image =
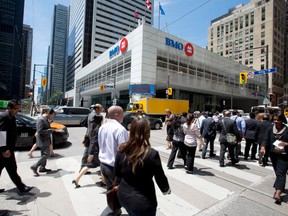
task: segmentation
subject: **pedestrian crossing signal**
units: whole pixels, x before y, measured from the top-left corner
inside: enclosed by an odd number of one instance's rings
[[[40,86],[46,87],[47,83],[47,79],[44,77],[42,77],[41,83],[43,84]]]
[[[173,93],[172,89],[173,88],[168,88],[168,95],[172,95],[172,91]]]
[[[247,72],[241,72],[239,78],[239,83],[242,84],[246,84],[247,82]]]

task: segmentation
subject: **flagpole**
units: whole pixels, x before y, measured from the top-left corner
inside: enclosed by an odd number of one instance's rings
[[[160,0],[159,2],[159,11],[158,24],[158,30],[160,30]]]

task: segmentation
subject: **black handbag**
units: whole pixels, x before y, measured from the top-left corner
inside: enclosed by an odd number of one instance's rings
[[[116,187],[117,177],[115,177],[115,179],[111,189],[106,192],[106,195],[107,203],[110,209],[114,210],[112,211],[116,211],[116,210],[121,208],[121,205],[118,199],[117,190],[118,192],[118,184]]]

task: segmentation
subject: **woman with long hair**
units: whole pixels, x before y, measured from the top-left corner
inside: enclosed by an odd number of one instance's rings
[[[187,155],[187,169],[186,173],[189,174],[193,174],[194,164],[195,156],[197,145],[197,138],[201,137],[200,136],[200,132],[199,129],[196,124],[197,120],[192,114],[189,114],[186,120],[186,122],[183,126],[183,131],[185,135],[184,142],[184,143],[186,146],[188,154]]]
[[[270,147],[270,157],[276,177],[274,184],[275,192],[273,197],[276,204],[281,205],[281,195],[285,188],[286,179],[286,175],[288,168],[288,128],[286,127],[287,121],[284,115],[282,114],[273,117],[274,125],[266,130],[265,136],[262,142],[260,151],[265,154]]]
[[[115,176],[118,182],[120,182],[118,189],[118,198],[120,203],[127,211],[132,216],[155,216],[156,214],[157,202],[155,188],[153,180],[153,176],[155,178],[156,182],[163,194],[168,194],[171,192],[167,178],[164,173],[162,166],[160,157],[158,152],[151,147],[149,139],[150,139],[150,130],[149,121],[144,118],[135,118],[132,123],[130,129],[129,140],[121,145],[118,150],[115,163]]]

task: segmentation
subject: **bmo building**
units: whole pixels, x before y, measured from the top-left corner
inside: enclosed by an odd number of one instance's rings
[[[159,30],[147,25],[143,24],[124,37],[85,67],[75,74],[75,79],[74,106],[82,105],[86,107],[96,103],[100,103],[106,108],[116,103],[125,109],[128,103],[139,100],[140,98],[151,97],[189,100],[190,108],[189,112],[196,111],[210,111],[214,112],[232,108],[242,109],[248,113],[251,106],[261,104],[264,98],[265,92],[265,77],[262,75],[254,75],[253,69],[211,52],[188,41]],[[248,73],[248,79],[245,85],[239,84],[239,74],[244,71]],[[168,92],[173,94],[168,95]]]

